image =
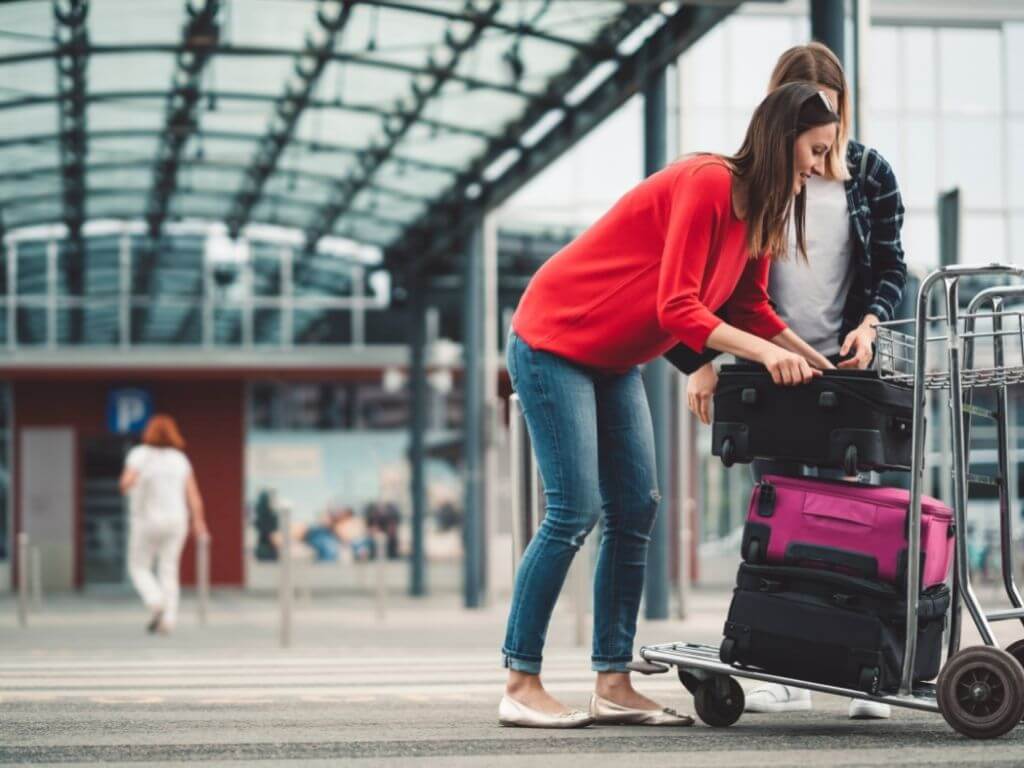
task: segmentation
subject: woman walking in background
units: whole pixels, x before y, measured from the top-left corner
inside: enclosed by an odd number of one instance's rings
[[[143,434],[143,442],[129,451],[120,481],[120,490],[130,498],[130,524],[128,566],[130,578],[151,614],[147,629],[151,632],[169,633],[176,624],[179,596],[179,561],[191,521],[193,533],[198,538],[209,537],[202,500],[190,462],[183,452],[185,443],[173,418],[164,414],[155,414],[149,421]],[[155,560],[156,576],[153,571]]]

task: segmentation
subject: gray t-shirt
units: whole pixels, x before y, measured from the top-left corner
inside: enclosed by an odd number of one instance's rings
[[[788,259],[772,263],[769,278],[769,295],[776,305],[778,314],[794,332],[821,354],[826,356],[838,353],[840,348],[839,333],[843,318],[843,311],[854,274],[851,254],[850,227],[845,188],[842,182],[813,177],[807,181],[807,193],[805,238],[808,259],[805,263],[796,250],[795,231],[791,226]]]

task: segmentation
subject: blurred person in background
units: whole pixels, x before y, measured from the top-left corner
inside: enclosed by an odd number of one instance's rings
[[[185,442],[173,418],[165,414],[154,414],[143,432],[142,443],[129,451],[120,480],[120,490],[130,498],[130,520],[128,569],[131,580],[151,614],[147,628],[149,632],[167,634],[175,628],[179,598],[179,562],[191,521],[192,530],[197,539],[209,537],[202,500],[190,462],[184,453]]]

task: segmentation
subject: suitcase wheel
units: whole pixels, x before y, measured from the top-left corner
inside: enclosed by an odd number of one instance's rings
[[[722,662],[728,664],[732,664],[735,659],[736,640],[733,638],[725,638],[721,643],[719,655]]]
[[[742,687],[731,677],[721,675],[704,681],[697,689],[694,695],[695,711],[702,721],[711,727],[727,727],[735,723],[744,712],[745,698]]]
[[[997,738],[1007,733],[1019,724],[1024,713],[1024,670],[1010,653],[991,646],[976,646],[962,650],[949,659],[937,678],[937,698],[940,711],[949,725],[965,736],[977,739]]]
[[[730,467],[735,463],[736,455],[735,445],[732,438],[726,438],[722,444],[720,455],[722,462],[725,467]]]
[[[880,673],[877,667],[865,667],[861,669],[858,682],[858,687],[866,692],[874,694],[878,692],[880,681]]]
[[[854,476],[858,474],[858,451],[856,445],[851,444],[847,448],[844,454],[843,467],[844,471],[849,476]]]
[[[747,562],[753,564],[758,564],[763,562],[763,554],[761,540],[754,538],[748,542],[744,559]]]

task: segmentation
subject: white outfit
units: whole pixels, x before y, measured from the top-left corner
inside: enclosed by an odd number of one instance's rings
[[[777,308],[777,313],[796,334],[821,354],[827,356],[838,353],[841,345],[838,337],[843,319],[843,312],[854,275],[847,198],[843,182],[811,177],[806,183],[805,241],[807,252],[806,263],[796,249],[795,227],[790,227],[788,258],[773,263],[769,275],[769,294]]]
[[[126,458],[126,466],[139,474],[130,492],[130,524],[128,569],[131,580],[148,608],[153,611],[162,610],[162,623],[169,628],[175,625],[179,598],[179,561],[188,530],[187,481],[192,472],[191,466],[184,454],[176,449],[141,445],[132,449]],[[154,559],[156,563],[156,578],[153,572]]]

